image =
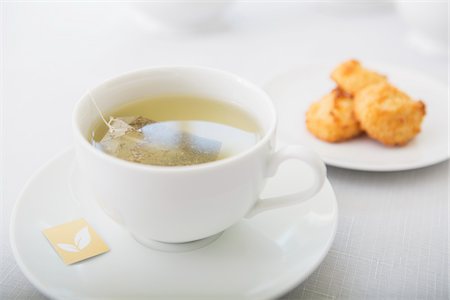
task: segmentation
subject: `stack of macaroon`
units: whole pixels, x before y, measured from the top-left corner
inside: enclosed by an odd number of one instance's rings
[[[414,101],[408,95],[389,83],[387,77],[365,68],[357,60],[350,60],[341,64],[332,72],[331,77],[338,86],[321,99],[310,106],[306,114],[306,125],[309,131],[319,139],[329,142],[340,142],[351,139],[365,132],[370,137],[386,145],[393,146],[405,145],[420,132],[421,124],[425,115],[425,104],[421,101]]]

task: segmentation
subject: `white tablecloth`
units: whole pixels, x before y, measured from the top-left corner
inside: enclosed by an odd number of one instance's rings
[[[71,145],[70,115],[74,103],[87,89],[122,72],[157,65],[196,64],[226,69],[261,84],[277,74],[298,65],[324,61],[340,61],[349,58],[390,63],[415,69],[448,83],[448,57],[428,55],[413,47],[407,38],[408,27],[403,23],[392,4],[376,5],[371,8],[341,9],[321,8],[311,3],[252,2],[238,3],[232,8],[223,25],[212,31],[192,34],[157,32],[136,21],[136,13],[125,3],[8,3],[2,3],[1,27],[2,39],[2,148],[1,184],[2,200],[0,251],[0,299],[45,299],[22,275],[10,252],[8,226],[11,210],[23,185],[39,166]],[[329,167],[328,175],[336,193],[340,212],[338,232],[331,250],[321,265],[307,280],[281,299],[447,299],[449,295],[448,232],[448,162],[408,172],[379,173],[359,172]],[[448,4],[443,3],[442,9],[448,9]]]

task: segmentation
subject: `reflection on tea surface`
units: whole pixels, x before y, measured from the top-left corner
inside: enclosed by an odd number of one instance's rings
[[[222,102],[184,96],[168,96],[155,99],[136,101],[119,108],[113,112],[109,123],[100,122],[93,131],[92,144],[103,152],[128,161],[146,164],[162,166],[183,166],[199,164],[223,159],[235,155],[252,147],[259,140],[259,129],[257,123],[244,111],[236,106]]]

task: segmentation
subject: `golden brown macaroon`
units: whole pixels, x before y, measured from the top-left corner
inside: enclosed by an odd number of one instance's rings
[[[406,144],[420,132],[421,124],[425,114],[425,104],[421,101],[412,101],[409,96],[386,82],[382,82],[367,87],[356,94],[354,100],[355,110],[355,114],[360,123],[363,130],[371,137],[386,145],[397,146]]]
[[[377,73],[364,68],[359,61],[355,60],[350,60],[341,64],[331,73],[331,77],[343,91],[352,95],[353,95],[364,88],[370,85],[378,83],[387,81],[386,77]]]
[[[354,115],[353,108],[353,99],[341,90],[337,88],[326,95],[320,100],[312,104],[306,114],[306,126],[311,133],[320,139],[329,142],[338,142],[347,140],[360,134],[362,131],[359,124]]]

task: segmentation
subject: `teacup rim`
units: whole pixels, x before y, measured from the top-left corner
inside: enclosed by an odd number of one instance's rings
[[[205,170],[222,166],[238,161],[250,155],[269,142],[274,135],[278,121],[276,112],[274,106],[268,93],[263,90],[263,88],[240,76],[230,72],[215,68],[195,65],[167,65],[136,69],[131,71],[125,72],[105,80],[83,94],[76,103],[72,113],[72,128],[75,139],[81,140],[81,146],[93,154],[100,159],[104,159],[116,165],[135,169],[143,171],[174,172],[194,171]],[[238,83],[250,88],[262,96],[272,115],[272,122],[265,131],[261,139],[250,148],[236,155],[215,161],[200,164],[184,166],[160,166],[145,164],[124,160],[102,152],[91,145],[80,130],[77,118],[81,106],[89,96],[92,91],[97,90],[126,79],[150,72],[166,70],[179,70],[182,69],[192,69],[224,75],[234,79]]]

